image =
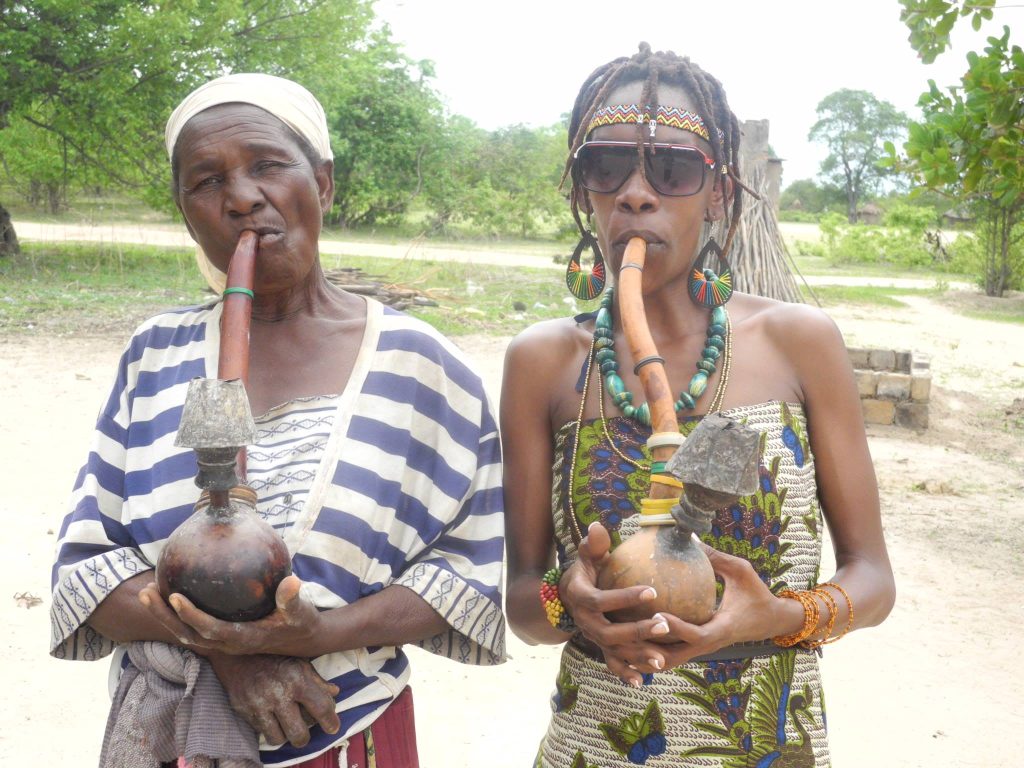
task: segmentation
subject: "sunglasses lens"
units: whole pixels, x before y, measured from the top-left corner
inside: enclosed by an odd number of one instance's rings
[[[657,150],[654,154],[647,152],[647,172],[648,180],[656,191],[667,196],[687,196],[695,194],[702,189],[706,165],[704,157],[700,152],[683,147],[674,147]]]
[[[580,181],[587,190],[600,193],[607,193],[616,191],[636,167],[637,151],[635,147],[625,146],[590,146],[584,145],[579,152],[576,162]]]
[[[645,149],[647,182],[659,193],[668,196],[685,196],[694,195],[702,189],[707,168],[705,156],[696,148],[673,146],[661,146],[652,153],[649,147]],[[577,154],[575,170],[579,181],[586,190],[599,193],[611,193],[617,191],[637,167],[637,149],[633,144],[615,145],[596,143],[583,145]]]

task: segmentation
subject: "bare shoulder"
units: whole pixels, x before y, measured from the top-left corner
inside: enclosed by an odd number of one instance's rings
[[[744,326],[764,337],[789,356],[799,356],[819,353],[832,349],[845,349],[842,335],[833,319],[825,312],[819,308],[800,303],[792,303],[746,294],[736,294],[738,301],[730,303],[731,315],[735,327],[740,328]]]
[[[581,344],[589,338],[589,332],[584,331],[581,325],[569,317],[538,322],[523,330],[511,340],[506,355],[506,362],[526,357],[530,359],[534,369],[547,363],[562,361],[577,352]]]

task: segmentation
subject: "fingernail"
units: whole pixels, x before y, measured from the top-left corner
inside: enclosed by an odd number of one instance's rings
[[[641,600],[645,601],[649,601],[653,600],[658,596],[656,591],[653,587],[649,587],[640,594]]]
[[[139,596],[140,603],[144,606],[149,607],[150,605],[150,600],[148,595],[143,594]]]
[[[631,678],[628,682],[632,687],[636,688],[640,688],[642,685],[642,680],[635,678]]]
[[[181,606],[180,601],[174,598],[170,598],[169,602],[172,607],[176,612],[180,612]]]
[[[599,521],[595,520],[589,524],[587,530],[590,531],[594,528],[594,526],[600,525]]]
[[[636,670],[636,666],[631,664],[626,665],[631,669],[635,671]]]
[[[652,629],[652,634],[657,635],[661,635],[666,634],[670,631],[668,624],[664,622],[661,622],[654,625]]]
[[[648,664],[656,669],[661,670],[663,667],[663,660],[656,658],[652,658],[648,660]]]

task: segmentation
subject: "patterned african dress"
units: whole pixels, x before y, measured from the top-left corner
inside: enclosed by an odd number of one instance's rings
[[[645,677],[640,689],[624,684],[574,641],[565,644],[551,704],[554,713],[535,765],[544,768],[610,768],[614,766],[706,766],[718,768],[816,767],[829,766],[824,704],[816,654],[793,648],[765,655],[694,662]],[[723,413],[761,432],[759,490],[716,514],[711,531],[702,539],[719,550],[749,560],[771,591],[811,588],[818,580],[821,546],[821,517],[804,414],[801,405],[774,402],[732,409]],[[568,423],[556,433],[553,475],[553,506],[559,563],[566,568],[576,557],[576,536],[570,524],[569,484],[580,531],[597,519],[611,532],[613,547],[637,530],[637,512],[648,490],[648,472],[638,471],[633,461],[650,462],[645,443],[651,429],[624,418],[601,420],[585,421],[580,434],[575,470],[570,479],[577,422]],[[680,419],[680,430],[686,435],[698,424],[699,416]]]

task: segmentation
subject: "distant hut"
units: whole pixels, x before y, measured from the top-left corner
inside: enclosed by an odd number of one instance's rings
[[[869,202],[859,208],[857,212],[857,219],[859,223],[871,225],[876,225],[881,224],[883,215],[883,210],[873,203]]]
[[[973,217],[965,208],[957,207],[949,210],[942,214],[941,218],[943,227],[960,227],[973,224]]]

